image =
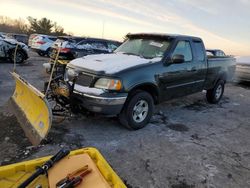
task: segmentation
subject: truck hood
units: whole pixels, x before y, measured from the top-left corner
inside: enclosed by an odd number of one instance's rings
[[[139,65],[157,62],[161,60],[161,57],[159,57],[151,59],[147,59],[137,56],[133,55],[129,55],[121,53],[114,53],[112,54],[106,54],[90,55],[80,58],[73,60],[68,64],[69,67],[73,67],[81,69],[86,69],[92,71],[99,72],[103,72],[107,74],[113,74],[132,67]]]

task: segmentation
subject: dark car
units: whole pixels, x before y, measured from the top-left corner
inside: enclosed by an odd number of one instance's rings
[[[9,33],[5,35],[8,36],[6,37],[12,38],[18,41],[19,42],[21,42],[27,45],[28,45],[28,39],[29,39],[28,35],[24,34]]]
[[[207,56],[212,57],[226,57],[225,51],[224,53],[222,50],[216,49],[206,49],[206,52]]]
[[[71,60],[88,55],[93,54],[110,53],[114,51],[117,47],[121,45],[121,43],[117,41],[102,39],[95,38],[75,37],[68,36],[64,36],[62,37],[58,37],[58,38],[54,43],[52,46],[52,52],[50,56],[51,58],[55,58],[58,48],[61,47],[59,57],[59,59],[67,60]]]

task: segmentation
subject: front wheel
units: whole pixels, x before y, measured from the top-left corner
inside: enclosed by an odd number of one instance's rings
[[[214,104],[218,103],[222,97],[224,92],[224,88],[225,82],[223,80],[219,80],[215,86],[213,86],[215,87],[209,90],[207,90],[206,97],[208,102]]]
[[[125,105],[122,111],[119,115],[119,117],[120,123],[127,127],[127,128],[136,130],[142,128],[146,126],[150,120],[152,116],[154,107],[154,102],[152,97],[148,92],[142,91],[138,91],[133,95],[131,96],[125,104]]]
[[[18,64],[20,64],[24,62],[25,58],[25,56],[23,52],[21,51],[23,50],[17,50],[16,53],[16,60],[15,57],[15,50],[13,50],[12,49],[10,58],[13,63],[16,62]]]

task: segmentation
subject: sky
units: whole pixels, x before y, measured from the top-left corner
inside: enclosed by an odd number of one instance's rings
[[[236,55],[250,55],[250,0],[153,0],[61,0],[0,0],[0,15],[7,16],[14,18],[26,18],[30,16],[38,18],[46,17],[56,22],[64,28],[66,32],[71,32],[78,36],[87,36],[119,40],[122,41],[124,36],[128,33],[136,33],[140,32],[182,34],[201,37],[205,44],[206,48],[218,48],[224,50],[227,54]]]

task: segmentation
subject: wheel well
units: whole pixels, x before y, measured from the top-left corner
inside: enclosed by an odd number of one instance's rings
[[[140,85],[135,87],[131,90],[129,92],[129,96],[132,96],[136,91],[140,90],[148,92],[152,97],[154,101],[155,104],[158,104],[159,102],[159,93],[156,87],[157,86],[155,86],[151,84],[142,84],[144,85]]]
[[[218,83],[219,80],[223,80],[225,84],[227,80],[227,75],[228,74],[224,73],[220,75],[216,81],[214,85],[217,83]]]
[[[12,48],[7,51],[7,52],[10,57],[11,55],[11,53],[16,49]]]

